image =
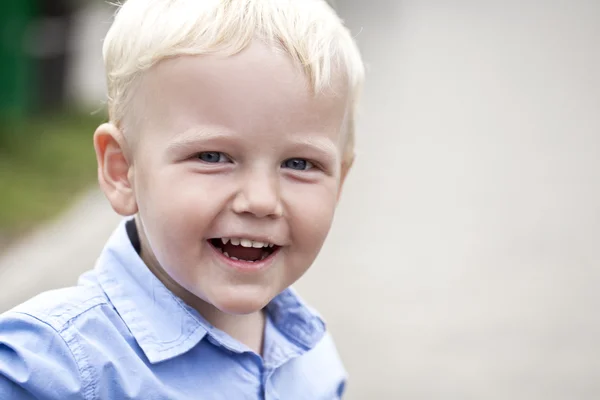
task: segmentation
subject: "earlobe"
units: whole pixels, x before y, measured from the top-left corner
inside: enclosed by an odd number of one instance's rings
[[[94,134],[94,144],[98,166],[98,178],[100,187],[116,212],[123,216],[129,216],[137,213],[137,205],[130,175],[131,164],[126,155],[125,141],[121,131],[115,125],[107,123],[98,127]]]

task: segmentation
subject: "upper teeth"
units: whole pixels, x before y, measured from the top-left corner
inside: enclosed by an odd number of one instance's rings
[[[231,242],[231,244],[237,246],[241,245],[243,247],[249,248],[253,247],[254,248],[273,247],[274,245],[270,243],[266,243],[258,241],[254,241],[246,239],[236,238],[221,238],[223,244],[227,244],[227,243]]]

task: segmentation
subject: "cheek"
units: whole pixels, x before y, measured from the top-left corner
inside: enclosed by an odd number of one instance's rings
[[[219,176],[203,175],[190,171],[184,166],[166,166],[162,168],[154,168],[150,178],[147,173],[140,185],[139,202],[145,204],[141,209],[145,209],[155,217],[161,219],[170,224],[179,223],[206,227],[208,220],[215,217],[220,211],[228,196],[227,189],[230,185]]]
[[[158,261],[166,267],[189,264],[190,260],[197,260],[200,255],[200,251],[213,221],[219,213],[226,198],[223,194],[222,188],[227,185],[220,185],[220,192],[215,177],[199,175],[184,171],[183,168],[167,168],[157,169],[141,178],[137,184],[137,191],[139,214],[144,224],[151,247]]]
[[[290,226],[294,243],[301,247],[303,252],[316,256],[322,245],[330,229],[334,214],[337,202],[337,185],[333,182],[327,184],[319,185],[300,185],[296,184],[286,192],[285,202],[291,217]]]

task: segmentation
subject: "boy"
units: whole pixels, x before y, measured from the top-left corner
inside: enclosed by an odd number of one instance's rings
[[[116,212],[127,217],[110,238],[93,271],[83,275],[77,287],[42,294],[0,317],[0,399],[332,399],[342,397],[345,381],[345,372],[323,322],[289,287],[312,265],[330,228],[336,204],[353,158],[353,112],[364,73],[362,61],[350,34],[323,0],[130,0],[122,6],[105,40],[104,53],[108,84],[110,122],[99,127],[94,135],[100,186]]]

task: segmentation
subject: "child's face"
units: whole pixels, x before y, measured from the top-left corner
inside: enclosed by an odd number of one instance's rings
[[[161,63],[146,75],[139,91],[137,109],[144,109],[144,118],[140,119],[138,137],[129,174],[137,206],[145,260],[174,291],[185,299],[192,295],[224,312],[237,314],[254,312],[265,306],[271,299],[298,279],[314,261],[329,231],[345,172],[342,168],[341,128],[347,103],[345,89],[333,87],[332,93],[314,97],[308,88],[305,76],[287,57],[259,44],[234,57],[181,57]],[[247,249],[242,246],[223,245],[223,238],[246,239],[273,244],[272,248]]]

